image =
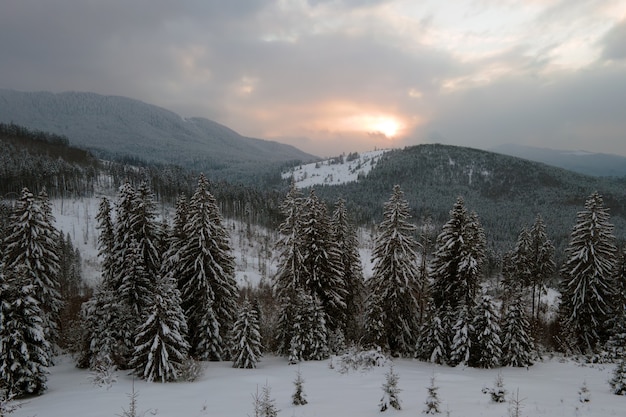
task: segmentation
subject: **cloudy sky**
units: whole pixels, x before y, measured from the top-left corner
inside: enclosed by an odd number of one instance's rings
[[[0,87],[24,91],[88,91],[110,95],[123,95],[170,109],[185,117],[202,116],[224,124],[244,135],[287,142],[316,155],[327,156],[341,152],[433,142],[487,148],[503,143],[515,143],[559,149],[577,149],[626,155],[626,0],[356,0],[3,0],[0,9]]]

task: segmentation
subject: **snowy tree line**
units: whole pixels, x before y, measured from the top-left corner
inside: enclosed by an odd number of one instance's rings
[[[103,198],[97,216],[102,277],[98,286],[82,306],[76,325],[68,329],[80,343],[69,345],[59,333],[64,303],[88,295],[74,266],[78,255],[56,229],[45,192],[36,198],[25,188],[2,228],[0,360],[0,388],[18,396],[45,391],[46,370],[59,346],[74,353],[78,366],[97,370],[124,369],[148,381],[175,381],[185,377],[194,361],[231,360],[235,367],[254,368],[264,351],[278,352],[291,363],[324,359],[352,347],[376,348],[394,356],[413,357],[441,364],[490,368],[500,366],[529,366],[540,356],[540,347],[551,348],[545,340],[554,335],[552,348],[571,354],[589,354],[597,358],[623,361],[626,336],[626,253],[618,253],[609,214],[597,192],[590,197],[574,224],[564,264],[557,273],[553,247],[541,217],[520,233],[516,246],[507,254],[500,274],[488,277],[484,269],[487,240],[477,214],[469,211],[460,197],[453,206],[448,220],[433,240],[433,226],[412,224],[409,206],[399,185],[393,188],[374,238],[372,277],[364,279],[356,232],[343,200],[338,200],[331,214],[313,190],[305,197],[293,183],[280,208],[283,216],[276,248],[278,270],[270,285],[246,290],[236,286],[232,248],[218,204],[202,174],[191,197],[179,196],[171,225],[157,217],[157,200],[146,182],[135,188],[129,181],[121,185],[116,202]],[[542,301],[550,277],[561,274],[561,300],[558,318],[545,317]]]

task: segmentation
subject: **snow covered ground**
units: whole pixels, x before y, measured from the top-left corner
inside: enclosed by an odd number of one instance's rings
[[[168,417],[192,417],[211,416],[228,417],[253,416],[252,395],[268,383],[280,416],[327,417],[399,415],[404,416],[422,415],[431,377],[434,373],[444,416],[471,417],[498,417],[509,416],[508,403],[493,403],[488,395],[481,392],[483,387],[493,387],[497,375],[501,372],[505,389],[514,394],[518,392],[522,407],[522,416],[544,417],[571,416],[604,417],[626,415],[626,397],[610,394],[608,382],[612,365],[581,366],[573,362],[546,361],[527,368],[505,368],[492,370],[449,368],[407,359],[395,359],[394,370],[399,376],[400,397],[403,409],[399,411],[391,409],[384,414],[379,413],[378,407],[388,366],[343,374],[329,367],[330,360],[301,363],[300,370],[304,379],[304,391],[310,404],[302,406],[290,405],[298,366],[288,365],[284,358],[270,357],[264,358],[256,370],[233,369],[230,362],[208,363],[203,377],[194,383],[148,383],[118,372],[118,381],[108,388],[94,386],[89,379],[90,372],[76,369],[70,357],[62,357],[51,371],[48,390],[44,395],[27,399],[14,416],[63,417],[71,416],[92,417],[117,416],[129,409],[129,395],[134,389],[137,394],[138,415]],[[580,402],[578,393],[584,382],[590,391],[590,402]]]
[[[342,157],[342,162],[339,162],[334,159],[330,159],[314,163],[302,165],[282,174],[282,179],[295,178],[296,184],[299,188],[304,188],[316,185],[337,185],[345,183],[357,181],[360,176],[367,175],[375,166],[378,162],[380,158],[387,150],[377,150],[373,151],[360,153],[355,159],[348,161],[346,156]]]

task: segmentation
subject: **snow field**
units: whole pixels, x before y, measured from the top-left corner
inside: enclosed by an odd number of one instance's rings
[[[481,393],[483,387],[492,387],[498,374],[502,374],[508,398],[519,388],[523,416],[544,417],[576,416],[603,417],[626,415],[626,396],[617,396],[610,393],[607,381],[613,368],[609,365],[582,366],[573,362],[560,362],[556,360],[540,362],[529,368],[506,368],[494,369],[452,368],[406,359],[394,359],[394,370],[398,374],[402,411],[390,409],[384,414],[379,413],[378,406],[388,366],[341,374],[329,367],[329,360],[305,362],[300,365],[300,370],[305,381],[303,387],[309,404],[302,406],[292,406],[291,402],[298,365],[288,365],[286,359],[272,356],[263,358],[256,369],[233,369],[230,362],[208,362],[204,376],[192,383],[148,383],[118,372],[118,381],[108,389],[91,385],[88,371],[76,369],[71,357],[58,358],[56,366],[50,369],[49,388],[44,395],[27,399],[14,416],[65,417],[69,416],[98,417],[117,416],[129,408],[129,395],[134,384],[140,415],[167,417],[195,417],[208,416],[231,417],[253,415],[252,395],[266,383],[271,387],[271,393],[280,416],[327,417],[399,415],[408,416],[422,415],[431,377],[434,371],[443,417],[448,410],[451,417],[508,417],[508,403],[492,403],[489,395]],[[584,381],[591,393],[591,401],[583,404],[579,401],[578,392]]]

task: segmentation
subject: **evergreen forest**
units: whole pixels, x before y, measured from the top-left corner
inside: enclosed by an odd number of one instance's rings
[[[104,378],[117,368],[152,382],[194,381],[206,361],[230,361],[236,368],[255,368],[264,354],[278,354],[291,364],[368,351],[451,366],[483,368],[528,367],[550,352],[592,362],[616,362],[623,366],[626,359],[626,201],[624,179],[596,179],[510,157],[465,148],[425,145],[389,152],[370,174],[356,183],[299,190],[294,181],[258,190],[173,166],[98,160],[87,152],[70,147],[66,139],[13,125],[0,125],[2,151],[0,230],[0,390],[6,399],[44,393],[47,388],[47,371],[59,353],[70,353],[78,366]],[[80,253],[56,225],[50,200],[96,196],[100,199],[96,218],[100,278],[90,287],[80,274]],[[262,225],[272,231],[271,253],[277,271],[255,286],[241,286],[235,278],[236,261],[228,223],[234,219],[249,226]],[[363,235],[370,235],[371,271],[366,274],[361,253]],[[389,394],[380,405],[396,407],[393,368],[387,380]],[[171,220],[162,215],[166,206],[172,210]]]

